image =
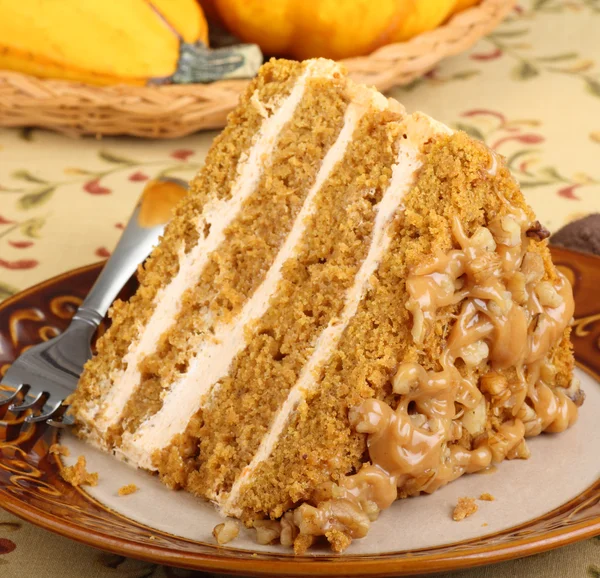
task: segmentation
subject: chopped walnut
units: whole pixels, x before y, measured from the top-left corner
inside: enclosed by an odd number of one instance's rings
[[[526,284],[531,283],[535,283],[541,280],[544,274],[544,265],[542,257],[539,254],[531,252],[526,252],[523,258],[521,266],[521,273],[524,275]]]
[[[508,389],[508,379],[503,375],[496,372],[489,372],[481,377],[481,391],[489,394],[493,396],[498,396]]]
[[[272,520],[256,520],[253,525],[256,530],[256,537],[258,544],[265,545],[273,543],[280,538],[282,528],[280,522]]]
[[[238,536],[239,532],[239,527],[236,521],[231,520],[227,520],[226,522],[219,524],[214,528],[212,533],[216,540],[219,545],[223,545],[229,543]]]
[[[79,456],[75,465],[66,467],[61,471],[61,475],[64,480],[75,487],[83,485],[96,486],[98,482],[98,473],[89,473],[86,469],[86,460],[84,456]]]
[[[68,447],[55,443],[50,446],[48,451],[50,454],[64,456],[64,457],[68,457],[70,455],[70,451]]]
[[[495,219],[489,226],[490,231],[491,231],[496,242],[509,247],[515,247],[521,242],[521,227],[513,215],[506,215],[498,219]]]
[[[474,514],[478,509],[477,505],[474,498],[468,497],[460,497],[456,506],[453,511],[452,517],[454,521],[460,521]]]
[[[510,450],[506,455],[507,459],[528,459],[531,454],[528,446],[525,440],[526,439],[522,439],[520,443]]]
[[[555,308],[561,305],[562,301],[560,296],[552,284],[552,283],[545,281],[538,283],[535,289],[536,294],[540,300],[540,304],[545,307]]]
[[[475,436],[484,432],[487,419],[487,408],[485,399],[483,397],[477,406],[471,409],[465,411],[461,419],[462,424],[471,435]]]
[[[483,250],[488,251],[496,251],[496,243],[492,234],[489,229],[483,227],[479,227],[471,237],[471,241],[472,245]]]
[[[564,394],[572,400],[577,407],[581,406],[585,399],[585,392],[580,389],[580,383],[579,378],[573,377],[569,386],[569,387],[564,390]]]
[[[136,492],[139,488],[134,484],[130,484],[120,487],[117,494],[120,496],[124,496],[132,494]]]
[[[495,499],[495,497],[489,493],[485,492],[487,493],[483,493],[479,496],[479,500],[484,501],[494,501]]]
[[[533,238],[538,241],[542,241],[550,236],[550,233],[537,219],[530,227],[526,232],[526,237]]]
[[[280,542],[282,546],[293,546],[295,540],[298,535],[298,529],[294,523],[293,518],[293,512],[288,510],[280,520],[281,527]]]
[[[489,357],[489,348],[486,342],[482,340],[478,340],[463,347],[456,356],[463,359],[464,363],[471,368],[476,367]]]

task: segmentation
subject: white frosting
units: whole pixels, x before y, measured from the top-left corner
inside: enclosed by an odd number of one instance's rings
[[[237,216],[245,199],[249,197],[256,188],[262,172],[263,159],[272,153],[282,128],[292,117],[303,96],[306,82],[310,77],[321,76],[331,77],[339,69],[334,63],[321,59],[310,61],[296,82],[291,92],[271,117],[265,118],[245,159],[238,164],[237,175],[228,200],[214,200],[206,204],[196,226],[201,232],[208,222],[211,230],[206,238],[201,235],[196,246],[186,255],[182,244],[179,253],[179,270],[171,282],[156,294],[154,311],[145,327],[139,327],[139,340],[132,343],[124,359],[125,371],[121,370],[111,375],[112,385],[95,416],[92,407],[81,413],[81,417],[87,421],[96,420],[91,425],[98,432],[104,431],[119,420],[122,410],[140,382],[139,364],[143,358],[155,350],[161,336],[173,323],[178,312],[182,295],[188,289],[194,286],[208,261],[209,255],[225,240],[225,230]]]
[[[298,380],[290,391],[286,400],[277,413],[268,433],[263,439],[254,457],[238,477],[226,499],[218,495],[213,498],[221,504],[223,513],[230,515],[237,515],[241,513],[235,505],[240,493],[251,478],[259,464],[267,459],[270,455],[292,413],[308,392],[318,385],[316,378],[319,369],[330,357],[337,347],[344,331],[353,317],[369,285],[370,278],[376,270],[390,243],[389,227],[397,210],[402,210],[401,203],[403,197],[411,187],[415,173],[421,165],[418,159],[419,150],[408,141],[401,141],[397,161],[393,168],[391,182],[378,206],[371,243],[367,254],[355,278],[353,285],[347,292],[343,311],[339,317],[332,320],[318,338],[313,352],[302,370]]]
[[[491,166],[487,169],[487,171],[491,176],[495,176],[497,172],[498,166],[498,161],[497,156],[495,152],[490,150],[491,158],[492,158],[492,162]]]
[[[190,361],[187,373],[171,387],[171,391],[164,399],[162,408],[142,424],[134,434],[125,434],[121,446],[116,450],[128,460],[144,468],[153,469],[151,457],[154,452],[169,445],[173,437],[185,430],[191,418],[201,407],[209,390],[214,396],[217,382],[227,374],[234,358],[246,346],[245,334],[246,326],[264,315],[282,277],[283,266],[287,260],[293,257],[306,229],[310,217],[316,210],[315,197],[330,175],[335,166],[343,157],[352,138],[354,130],[363,114],[373,105],[383,108],[387,102],[380,100],[378,93],[363,90],[355,102],[351,103],[346,110],[343,126],[335,142],[325,156],[316,178],[289,233],[262,283],[246,303],[237,317],[230,324],[216,326],[214,340],[204,342]]]

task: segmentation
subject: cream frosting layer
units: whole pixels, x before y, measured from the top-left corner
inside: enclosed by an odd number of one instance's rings
[[[137,341],[132,343],[124,359],[125,370],[116,371],[109,377],[112,385],[96,413],[94,406],[80,412],[80,418],[88,422],[97,443],[102,444],[102,433],[117,422],[126,403],[136,389],[141,377],[138,367],[142,359],[155,350],[160,338],[174,322],[180,306],[181,299],[186,290],[194,286],[208,261],[210,254],[225,240],[225,231],[240,212],[243,202],[255,191],[262,173],[263,159],[270,156],[275,147],[281,130],[289,122],[302,99],[307,79],[314,77],[332,77],[340,68],[330,61],[320,59],[310,61],[295,83],[289,96],[282,101],[278,109],[269,117],[265,118],[245,158],[239,162],[236,179],[233,184],[230,198],[226,200],[214,200],[208,202],[198,220],[197,229],[201,231],[210,223],[210,232],[205,238],[201,235],[197,244],[185,255],[183,243],[179,252],[179,270],[171,282],[158,292],[155,299],[156,306],[147,324],[138,328],[139,336]]]
[[[153,469],[152,456],[154,452],[168,446],[174,436],[184,431],[192,417],[207,400],[209,392],[214,395],[219,380],[226,376],[235,357],[245,347],[247,326],[264,315],[282,277],[283,266],[287,260],[293,257],[307,227],[310,216],[314,214],[316,207],[314,200],[336,165],[344,156],[360,118],[373,106],[383,110],[387,105],[386,99],[373,90],[361,88],[357,90],[346,111],[343,126],[335,142],[325,156],[316,178],[290,231],[263,281],[232,323],[215,328],[215,339],[202,343],[189,365],[187,373],[172,386],[159,411],[142,423],[136,432],[124,435],[122,444],[116,451],[127,460],[145,469]]]
[[[290,391],[286,400],[277,413],[268,433],[263,439],[254,457],[238,477],[228,495],[220,495],[214,496],[215,501],[221,505],[223,513],[230,515],[240,515],[241,511],[236,506],[236,502],[245,485],[251,482],[253,474],[261,463],[268,459],[281,435],[292,414],[308,392],[318,386],[318,371],[335,351],[346,328],[355,314],[369,286],[370,279],[378,267],[390,243],[389,227],[398,211],[402,210],[401,201],[412,185],[415,174],[421,165],[419,158],[419,148],[408,141],[400,141],[397,163],[393,166],[391,181],[378,206],[370,247],[351,288],[347,292],[343,311],[339,317],[332,320],[318,338],[313,352],[302,370],[298,380]]]

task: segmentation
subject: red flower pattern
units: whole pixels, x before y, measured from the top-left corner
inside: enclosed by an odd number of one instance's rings
[[[38,261],[33,259],[25,260],[8,261],[0,258],[0,267],[11,270],[22,270],[35,268],[39,263]]]
[[[503,53],[500,48],[495,48],[492,52],[486,53],[472,53],[470,56],[471,59],[479,61],[484,61],[493,60],[501,57]]]
[[[100,247],[96,249],[95,254],[97,256],[101,258],[106,258],[110,257],[111,253],[109,250],[104,247]]]
[[[31,247],[31,246],[35,244],[31,241],[8,241],[9,245],[10,245],[15,248],[19,249],[23,249]]]
[[[109,194],[113,191],[105,187],[100,184],[100,179],[96,178],[84,184],[83,188],[87,192],[94,195],[100,195]]]
[[[580,184],[575,184],[562,188],[558,191],[558,195],[561,197],[572,200],[580,200],[580,197],[574,194],[574,191],[582,185]]]
[[[503,125],[506,121],[506,116],[499,112],[486,109],[474,109],[465,112],[460,116],[465,117],[488,116],[496,117]]]
[[[4,218],[1,214],[0,217],[0,225],[13,224],[14,222],[14,221]]]
[[[0,555],[7,554],[15,550],[16,548],[16,544],[11,540],[4,538],[0,538]]]
[[[177,149],[170,154],[171,157],[179,160],[186,161],[191,156],[195,154],[195,151],[188,149]]]
[[[128,180],[132,182],[140,182],[145,181],[149,179],[149,177],[140,171],[138,171],[128,176]]]
[[[539,144],[545,141],[544,137],[540,135],[530,134],[525,134],[521,135],[513,135],[502,138],[497,141],[491,145],[491,148],[498,149],[500,145],[510,141],[516,141],[523,144]]]

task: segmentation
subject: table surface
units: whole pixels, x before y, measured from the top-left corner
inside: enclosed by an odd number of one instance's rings
[[[421,110],[453,127],[466,130],[506,156],[530,203],[545,226],[554,231],[571,220],[600,209],[600,61],[600,0],[524,0],[501,27],[466,53],[445,61],[434,71],[410,86],[390,91],[409,111]],[[146,141],[127,138],[75,139],[38,130],[0,130],[0,299],[61,272],[108,257],[146,181],[163,174],[188,179],[199,169],[215,133],[203,133],[173,141]],[[208,576],[201,573],[172,569],[107,554],[43,531],[0,510],[0,575],[4,578],[29,576],[58,577],[137,577]],[[497,578],[518,576],[551,578],[576,577],[600,578],[600,539],[593,539],[538,556],[452,574],[457,578]]]

